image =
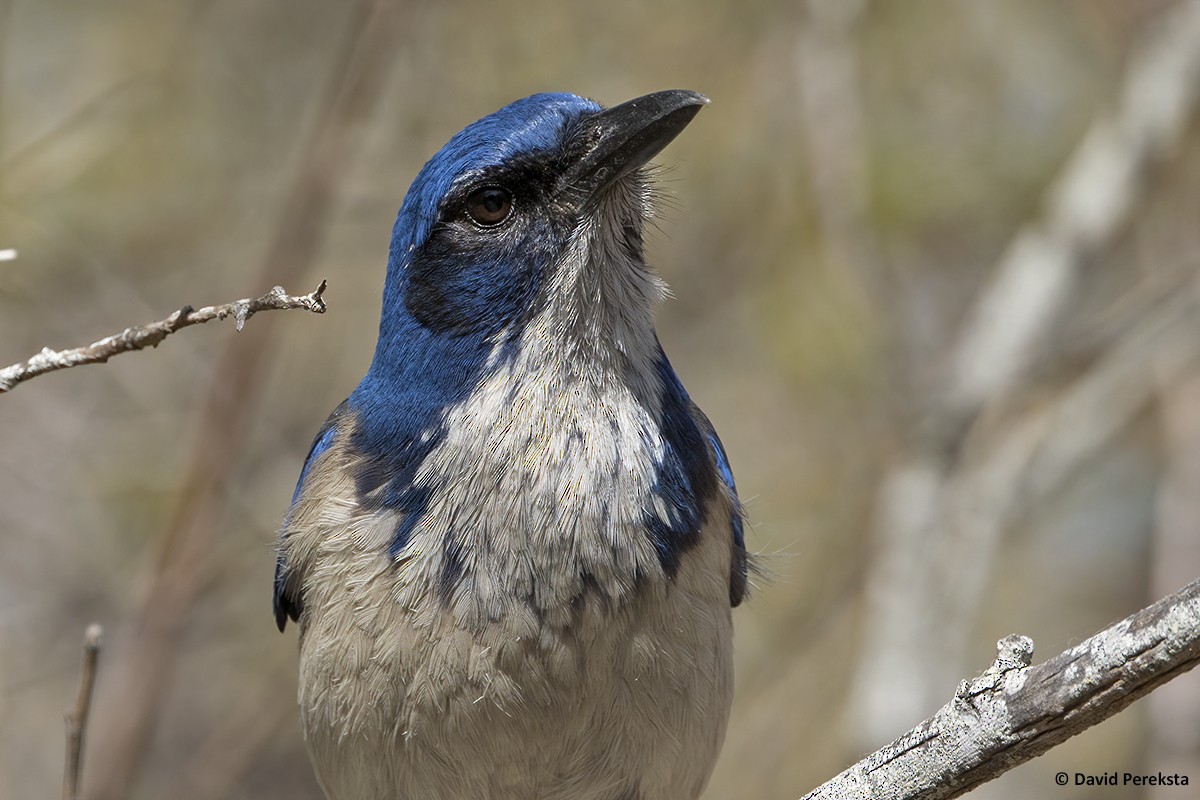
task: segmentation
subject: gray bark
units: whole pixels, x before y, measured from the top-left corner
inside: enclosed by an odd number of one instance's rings
[[[1198,580],[1043,663],[1032,667],[1033,641],[1015,634],[999,641],[996,662],[975,680],[962,682],[952,699],[928,720],[805,796],[803,800],[941,800],[961,795],[1113,715],[1158,686],[1200,663],[1200,584]]]

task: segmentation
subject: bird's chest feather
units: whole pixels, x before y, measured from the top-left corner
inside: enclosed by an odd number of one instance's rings
[[[391,778],[420,782],[420,771],[450,761],[489,764],[517,761],[516,775],[547,775],[573,759],[587,764],[620,741],[649,758],[667,740],[696,747],[696,754],[716,753],[729,696],[728,531],[700,531],[675,575],[666,576],[651,528],[682,525],[686,517],[728,520],[727,498],[690,494],[713,509],[680,509],[681,492],[666,491],[663,466],[677,445],[664,431],[662,412],[627,385],[583,386],[532,370],[516,388],[500,374],[446,414],[441,436],[412,474],[414,483],[429,487],[427,503],[398,553],[391,554],[402,511],[363,505],[354,479],[354,458],[342,436],[319,459],[289,521],[288,557],[304,575],[300,702],[314,757],[328,750],[328,769],[357,774],[344,760],[346,738],[375,740],[407,765]],[[691,761],[676,753],[663,760],[663,782],[690,776]],[[464,791],[494,777],[490,768],[459,786]],[[471,750],[491,757],[456,760]],[[438,758],[419,757],[426,747],[441,752]],[[440,786],[453,776],[429,777]],[[656,730],[666,720],[673,730]]]
[[[551,371],[533,371],[517,383],[498,373],[445,418],[446,436],[420,467],[415,480],[438,485],[425,516],[413,531],[426,569],[437,569],[439,593],[463,623],[475,625],[500,619],[515,605],[528,605],[556,625],[567,625],[574,606],[589,592],[616,603],[630,596],[641,580],[660,571],[653,542],[646,528],[647,516],[672,514],[655,494],[665,447],[656,409],[625,384],[595,385],[565,379]]]

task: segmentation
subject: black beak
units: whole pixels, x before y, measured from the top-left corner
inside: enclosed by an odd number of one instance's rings
[[[566,170],[560,185],[568,197],[581,205],[598,196],[613,183],[647,163],[679,134],[709,100],[699,93],[687,90],[665,90],[640,97],[601,111],[583,121],[583,130],[580,134],[581,150],[575,163]]]

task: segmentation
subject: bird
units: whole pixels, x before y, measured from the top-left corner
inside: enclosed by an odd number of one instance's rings
[[[646,263],[643,236],[657,208],[651,161],[710,101],[698,92],[666,89],[609,107],[571,93],[542,93],[514,101],[456,133],[421,169],[404,197],[391,234],[378,339],[366,376],[318,430],[279,534],[273,610],[281,632],[290,620],[299,624],[299,715],[316,777],[329,800],[678,800],[696,798],[705,787],[724,739],[733,696],[732,613],[748,589],[745,520],[727,454],[712,425],[688,395],[659,342],[653,318],[667,286]]]

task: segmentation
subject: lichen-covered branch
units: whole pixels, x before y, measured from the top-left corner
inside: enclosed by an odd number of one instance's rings
[[[114,355],[156,346],[169,335],[189,326],[234,317],[238,331],[251,316],[261,311],[274,310],[302,309],[323,314],[327,308],[322,296],[327,286],[323,279],[316,290],[309,294],[300,296],[289,295],[280,287],[276,286],[267,294],[256,299],[244,299],[216,306],[208,306],[196,309],[186,305],[165,319],[140,326],[135,326],[86,346],[59,351],[46,348],[26,361],[0,369],[0,393],[7,392],[17,385],[41,374],[86,364],[104,363]]]
[[[1179,591],[1130,616],[1042,664],[1031,666],[1033,642],[1025,636],[1009,636],[999,642],[996,662],[978,678],[961,683],[953,699],[928,720],[805,796],[802,800],[942,800],[957,797],[1113,715],[1154,688],[1200,663],[1200,583],[1198,579]]]

